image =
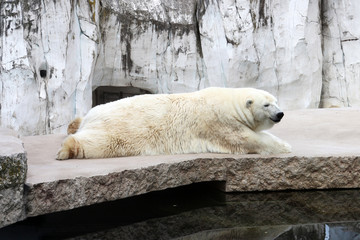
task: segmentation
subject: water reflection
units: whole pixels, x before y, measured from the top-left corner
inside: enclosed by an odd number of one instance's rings
[[[288,239],[360,239],[360,190],[313,191],[249,193],[225,194],[211,187],[211,184],[196,184],[191,186],[168,190],[122,200],[28,219],[0,230],[0,239],[55,239],[177,239],[181,240],[216,239],[275,239],[279,240]]]

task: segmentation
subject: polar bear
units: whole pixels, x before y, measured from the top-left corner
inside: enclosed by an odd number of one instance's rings
[[[211,152],[220,153],[245,154],[249,153],[270,154],[288,153],[292,150],[289,144],[274,136],[264,131],[280,121],[284,115],[277,105],[276,98],[266,91],[250,88],[219,88],[211,87],[193,93],[141,95],[123,99],[94,107],[84,118],[77,118],[69,126],[68,131],[69,135],[64,141],[57,155],[58,160],[73,158],[103,158],[140,155],[178,154]]]

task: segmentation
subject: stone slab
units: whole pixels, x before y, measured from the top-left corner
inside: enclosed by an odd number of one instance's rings
[[[27,167],[26,155],[22,141],[18,138],[17,133],[9,129],[0,128],[0,210],[0,227],[19,221],[25,218],[24,191],[24,185],[26,177]]]
[[[101,202],[115,200],[154,191],[205,181],[220,181],[225,191],[251,191],[301,189],[354,188],[360,187],[360,124],[358,120],[360,116],[360,109],[354,108],[342,109],[315,109],[287,111],[283,121],[270,131],[290,143],[293,147],[293,153],[274,156],[217,154],[195,154],[164,156],[144,156],[102,159],[55,161],[55,155],[65,135],[56,135],[24,137],[25,147],[28,153],[27,202],[28,215],[31,216],[70,209]]]

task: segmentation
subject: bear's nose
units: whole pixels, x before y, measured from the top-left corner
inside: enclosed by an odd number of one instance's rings
[[[284,114],[283,112],[280,112],[276,114],[277,118],[280,120],[283,118]]]

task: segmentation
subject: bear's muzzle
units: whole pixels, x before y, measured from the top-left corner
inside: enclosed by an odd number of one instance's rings
[[[277,123],[280,122],[284,115],[284,113],[282,112],[278,112],[275,116],[270,118],[273,122]]]

